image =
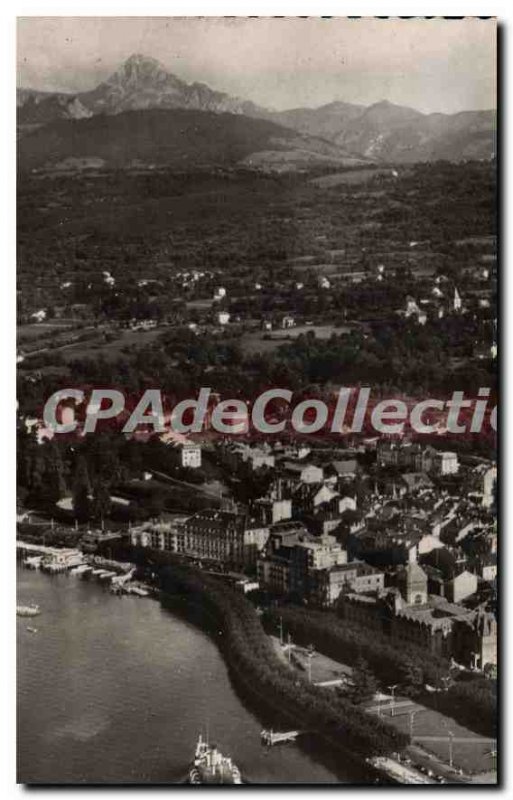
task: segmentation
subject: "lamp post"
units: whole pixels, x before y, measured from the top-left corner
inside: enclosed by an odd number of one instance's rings
[[[497,744],[494,740],[492,748],[487,753],[492,759],[492,769],[495,773],[497,770]]]
[[[410,739],[413,740],[413,724],[414,718],[417,713],[419,713],[420,709],[416,709],[409,712],[410,720]]]
[[[398,684],[394,684],[389,686],[388,687],[392,694],[391,713],[392,718],[394,716],[395,706],[395,690],[398,686]]]
[[[449,765],[452,769],[453,765],[453,742],[454,734],[452,731],[448,730],[449,742]]]
[[[307,651],[308,663],[308,671],[309,681],[311,684],[312,680],[312,658],[314,657],[315,653],[315,648],[313,644],[309,644],[308,647]]]

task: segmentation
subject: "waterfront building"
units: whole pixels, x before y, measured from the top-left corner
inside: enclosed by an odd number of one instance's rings
[[[246,515],[228,511],[206,510],[189,517],[179,516],[163,521],[149,522],[131,531],[131,542],[135,545],[163,550],[206,562],[214,562],[224,567],[239,568],[254,566],[258,555],[266,543],[269,533],[269,528],[251,520]]]
[[[95,553],[100,546],[117,543],[121,541],[122,537],[122,533],[118,531],[89,530],[80,538],[80,545],[83,552]]]
[[[182,515],[172,515],[163,519],[147,522],[130,530],[130,542],[134,546],[146,547],[175,553],[179,552],[178,538],[181,526],[186,521],[187,517]]]

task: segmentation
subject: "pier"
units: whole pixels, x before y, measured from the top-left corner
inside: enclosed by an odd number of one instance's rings
[[[86,554],[75,548],[61,548],[29,543],[19,540],[16,544],[18,555],[21,559],[24,566],[30,569],[40,569],[51,574],[63,573],[82,578],[91,578],[109,585],[113,593],[124,593],[131,594],[141,597],[148,597],[151,593],[147,588],[137,583],[132,583],[136,572],[134,564],[127,562],[119,562],[98,556]]]
[[[301,731],[295,730],[284,732],[274,732],[272,729],[270,730],[265,729],[261,731],[261,736],[262,742],[268,746],[272,746],[276,744],[296,741],[296,737],[300,735]]]
[[[433,785],[438,783],[434,778],[424,774],[412,767],[398,761],[390,757],[372,757],[367,759],[367,762],[399,784],[412,785]]]

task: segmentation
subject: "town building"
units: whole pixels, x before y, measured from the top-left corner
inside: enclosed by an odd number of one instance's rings
[[[324,475],[323,469],[311,463],[296,461],[286,461],[283,463],[284,475],[292,482],[296,481],[303,483],[318,483],[322,482]]]
[[[338,602],[338,613],[351,624],[357,624],[385,635],[399,648],[413,645],[429,653],[451,659],[464,666],[482,670],[497,663],[497,624],[494,614],[480,610],[472,610],[441,597],[430,596],[423,602],[408,604],[397,589],[386,589],[374,594],[341,593]],[[420,576],[414,576],[414,584],[421,584]]]
[[[394,466],[420,473],[432,473],[438,475],[446,475],[458,473],[459,465],[457,453],[450,451],[440,451],[430,446],[425,447],[409,442],[402,444],[395,441],[383,440],[378,443],[377,454],[378,463],[382,466]]]
[[[384,573],[363,562],[356,561],[325,568],[313,570],[311,575],[310,596],[310,601],[322,607],[331,607],[336,603],[341,593],[348,592],[360,593],[379,592],[384,589],[385,579]]]
[[[466,570],[465,570],[454,577],[447,583],[445,595],[450,602],[459,603],[477,592],[478,582],[478,576]]]
[[[420,566],[416,563],[412,562],[399,572],[397,582],[405,601],[408,606],[426,604],[428,595],[428,579],[426,574]]]
[[[227,568],[243,568],[255,566],[258,554],[263,548],[269,535],[269,528],[249,519],[246,515],[235,512],[208,509],[187,517],[180,516],[164,522],[151,522],[131,531],[132,544],[164,550],[201,561],[211,562]]]
[[[190,442],[187,442],[181,445],[181,466],[194,469],[201,467],[202,459],[201,445]]]
[[[312,536],[300,522],[290,521],[271,526],[267,546],[258,560],[257,566],[259,583],[277,594],[301,596],[309,599],[311,590],[311,580],[314,572],[332,567],[347,562],[347,552],[333,536],[325,535],[318,537]]]

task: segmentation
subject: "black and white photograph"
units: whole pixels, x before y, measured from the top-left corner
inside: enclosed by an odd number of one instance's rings
[[[498,367],[497,18],[488,17],[119,16],[18,16],[16,22],[16,240],[16,459],[8,467],[16,481],[16,781],[27,786],[416,786],[498,786],[502,772],[498,700]]]

